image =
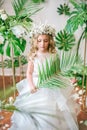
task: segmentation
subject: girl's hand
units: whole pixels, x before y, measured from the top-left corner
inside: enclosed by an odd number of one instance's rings
[[[31,93],[33,93],[37,92],[38,88],[35,87],[31,89]]]

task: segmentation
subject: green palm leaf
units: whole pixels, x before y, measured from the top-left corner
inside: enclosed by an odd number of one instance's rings
[[[58,32],[55,39],[56,41],[56,46],[59,47],[57,48],[61,50],[64,49],[62,50],[67,51],[71,49],[75,43],[75,38],[73,34],[70,34],[65,31],[67,30],[63,30],[63,31]]]
[[[60,70],[60,65],[58,64],[60,64],[58,55],[56,55],[55,58],[53,58],[51,57],[49,61],[47,60],[46,59],[46,64],[45,65],[47,66],[45,66],[42,64],[41,68],[39,65],[39,79],[38,86],[41,87],[47,87],[51,88],[58,87],[66,87],[70,85],[71,84],[69,79],[61,75]]]
[[[71,75],[69,73],[71,69],[75,66],[79,66],[77,65],[81,66],[83,64],[83,60],[82,60],[81,56],[77,55],[79,56],[77,58],[76,49],[75,51],[76,48],[73,49],[67,52],[62,51],[62,53],[60,57],[60,64],[61,74],[69,76],[67,75]]]
[[[36,3],[45,2],[45,0],[31,0]]]
[[[81,57],[79,55],[77,60],[77,58],[76,51],[70,50],[69,52],[63,51],[61,54],[60,59],[60,63],[59,60],[58,56],[54,58],[51,58],[49,62],[47,59],[44,67],[42,63],[42,67],[39,66],[39,78],[40,76],[39,80],[38,85],[40,87],[47,87],[51,88],[58,87],[66,87],[72,85],[69,77],[70,76],[70,72],[72,69],[72,68],[83,64],[83,61]]]
[[[32,2],[28,0],[13,0],[12,4],[16,15],[17,17],[22,16],[20,17],[25,17],[25,16],[29,17],[34,14],[42,8],[39,8],[39,5],[34,3],[35,2]]]

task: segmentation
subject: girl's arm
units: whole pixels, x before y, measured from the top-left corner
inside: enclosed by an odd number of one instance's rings
[[[34,65],[32,61],[30,61],[29,60],[28,65],[26,76],[28,80],[29,85],[31,90],[31,93],[33,93],[37,91],[37,90],[34,83],[33,82],[33,77]]]

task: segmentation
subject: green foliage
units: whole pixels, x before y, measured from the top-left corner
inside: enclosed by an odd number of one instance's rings
[[[67,21],[67,23],[66,27],[67,31],[72,33],[76,31],[80,25],[81,26],[82,26],[87,23],[87,4],[84,2],[77,2],[73,0],[70,0],[71,4],[74,6],[74,10],[70,13],[70,17]]]
[[[57,8],[57,13],[58,11],[59,15],[66,14],[64,15],[69,15],[70,13],[70,8],[69,7],[66,3],[62,4],[64,5],[60,4],[60,7]]]
[[[12,105],[5,103],[7,104],[2,105],[1,108],[3,110],[5,110],[13,112],[14,110],[19,111],[14,105]]]
[[[84,65],[83,64],[83,61],[80,55],[77,57],[76,53],[76,49],[75,48],[67,52],[64,51],[61,55],[60,59],[60,63],[61,73],[66,76],[72,76],[72,74],[70,72],[75,65],[79,70],[78,64],[80,66]]]
[[[70,80],[67,78],[61,75],[60,70],[60,63],[58,55],[55,55],[55,57],[51,57],[50,60],[46,60],[45,65],[44,67],[43,63],[41,68],[39,65],[39,79],[38,86],[41,87],[47,87],[51,88],[58,87],[68,87],[66,86],[70,85]]]
[[[12,59],[10,58],[8,58],[4,60],[2,64],[2,60],[0,63],[0,67],[1,69],[3,65],[5,69],[6,68],[12,68]],[[19,57],[18,56],[13,58],[14,66],[15,67],[19,67],[20,66],[19,63]],[[27,58],[25,56],[21,55],[20,58],[21,65],[27,64]]]
[[[4,54],[4,45],[6,44],[0,44],[0,54],[4,55],[2,54]]]
[[[15,15],[11,16],[7,14],[5,10],[0,10],[0,37],[4,38],[3,39],[3,41],[0,41],[0,54],[4,54],[6,51],[6,55],[9,56],[11,56],[12,52],[12,48],[13,49],[14,55],[17,56],[21,55],[24,51],[26,46],[25,34],[26,36],[28,31],[29,32],[32,25],[32,21],[33,22],[31,18],[29,17],[31,16],[37,12],[41,9],[38,4],[35,4],[27,0],[14,0],[13,2],[12,0],[12,5],[15,12]],[[19,32],[19,28],[20,30],[20,35]],[[15,28],[16,26],[16,30]]]
[[[83,76],[83,74],[85,78],[84,79],[84,88],[86,88],[86,82],[87,70],[87,66],[85,66],[83,65],[83,61],[80,55],[77,56],[76,51],[77,50],[73,50],[71,53],[71,51],[67,52],[64,52],[61,57],[61,61],[60,59],[61,63],[60,61],[61,74],[65,76],[71,77],[75,77],[77,81],[77,86],[78,84],[81,88],[82,86]]]
[[[13,112],[14,110],[19,111],[14,105],[9,103],[5,100],[1,101],[0,99],[0,110],[5,110]]]
[[[31,0],[36,3],[45,2],[45,0]]]
[[[85,90],[86,88],[86,84],[87,70],[87,66],[84,67],[84,65],[81,65],[77,64],[79,65],[74,65],[69,71],[70,75],[74,76],[75,78],[76,76],[77,84],[78,86],[82,87],[82,82],[84,82],[84,87]],[[84,76],[84,81],[83,80],[83,74]]]
[[[43,8],[40,8],[38,3],[35,3],[31,1],[27,0],[13,0],[12,4],[16,15],[18,19],[19,18],[23,18],[22,19],[24,18],[28,20],[29,20],[30,19],[30,15],[31,16]],[[29,19],[28,19],[28,18],[29,18]]]
[[[4,91],[0,89],[0,100],[2,100],[2,101],[9,98],[10,96],[14,95],[14,91],[15,93],[17,89],[15,88],[17,87],[9,86],[6,88],[5,94],[4,95]]]
[[[62,52],[60,58],[60,62],[58,56],[56,55],[57,57],[49,59],[51,60],[46,60],[45,64],[46,65],[42,64],[41,68],[39,64],[39,78],[40,76],[39,80],[38,85],[40,87],[47,87],[51,88],[58,87],[66,87],[71,85],[70,77],[73,77],[74,75],[74,71],[72,71],[74,67],[75,68],[76,68],[78,72],[78,68],[79,70],[81,65],[82,66],[83,65],[83,61],[81,57],[79,56],[77,59],[76,51],[71,50],[67,52],[65,51]],[[87,73],[87,69],[84,73],[84,74]]]
[[[79,57],[78,54],[80,44],[82,40],[87,38],[87,2],[84,0],[85,1],[81,1],[81,0],[77,2],[78,1],[70,0],[71,4],[74,6],[74,10],[71,12],[70,17],[67,21],[66,27],[65,27],[68,32],[73,33],[79,28],[79,26],[83,27],[83,30],[81,35],[78,41],[77,46],[77,51],[76,49],[77,55],[76,53],[77,57]],[[86,87],[86,82],[87,70],[87,66],[85,65],[80,65],[76,66],[73,66],[73,67],[70,72],[70,73],[76,77],[78,85],[81,86],[82,86],[82,81],[83,83],[84,82],[84,86]],[[83,76],[85,77],[84,80],[84,81],[83,80]]]
[[[66,51],[69,51],[73,46],[75,42],[75,38],[73,34],[70,34],[64,30],[59,32],[58,32],[55,39],[56,39],[56,45],[58,48],[58,49]]]

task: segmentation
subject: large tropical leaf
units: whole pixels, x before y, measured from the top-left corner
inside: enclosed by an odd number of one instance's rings
[[[67,78],[61,75],[60,68],[60,64],[59,66],[60,63],[59,58],[56,54],[55,58],[51,58],[50,60],[46,60],[46,64],[45,65],[47,66],[45,66],[42,64],[41,68],[39,65],[39,79],[38,86],[41,87],[47,87],[51,88],[60,87],[66,87],[70,85],[71,85],[71,83],[69,79],[70,78]]]
[[[45,0],[31,0],[36,3],[45,2]]]
[[[0,44],[0,54],[4,55],[2,54],[4,54],[4,45],[6,44]]]
[[[73,0],[70,0],[71,3],[74,7],[74,9],[71,13],[70,17],[67,21],[67,23],[66,27],[67,31],[72,33],[76,31],[77,30],[79,26],[84,26],[82,25],[86,24],[87,18],[87,4],[84,2],[77,2]]]
[[[83,61],[81,57],[82,56],[78,56],[77,58],[76,51],[76,46],[75,48],[67,52],[63,51],[61,52],[60,61],[60,65],[61,73],[64,75],[68,75],[68,72],[73,68],[71,67],[78,66],[79,65],[80,67],[83,63]]]
[[[75,43],[75,38],[73,34],[69,34],[69,33],[65,31],[67,30],[64,30],[59,32],[58,32],[55,38],[56,42],[56,47],[57,45],[58,49],[66,51],[68,51],[72,48]]]
[[[11,38],[10,37],[6,48],[6,52],[7,56],[11,56],[11,48],[13,48],[14,54],[16,56],[22,55],[20,54],[23,52],[24,52],[26,45],[26,40],[22,38],[17,38],[14,34]]]
[[[57,12],[60,14],[58,15],[66,14],[64,15],[69,15],[70,13],[70,9],[68,5],[69,4],[64,3],[63,6],[61,3],[60,6],[57,8]]]
[[[52,87],[50,88],[59,87],[66,87],[72,85],[69,77],[70,75],[70,70],[75,66],[82,65],[83,63],[82,59],[79,56],[77,60],[77,58],[76,53],[70,50],[71,51],[67,52],[63,51],[61,54],[60,59],[60,66],[59,64],[59,60],[57,56],[54,61],[54,57],[53,59],[50,59],[50,61],[46,61],[45,67],[44,67],[43,63],[41,68],[39,65],[39,85],[37,86],[42,87]]]
[[[33,21],[30,17],[42,9],[41,5],[37,3],[35,3],[30,0],[13,0],[12,4],[15,12],[15,16],[13,17],[12,15],[12,22],[10,19],[10,23],[12,27],[16,25],[21,25],[29,32],[31,25]]]
[[[13,0],[12,4],[16,15],[18,18],[20,16],[25,17],[25,16],[29,17],[37,12],[41,9],[38,4],[35,4],[35,3],[28,0]]]

